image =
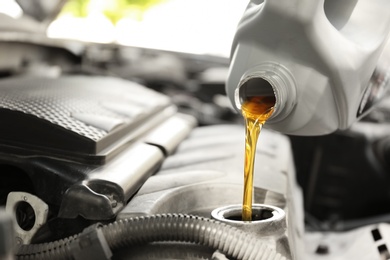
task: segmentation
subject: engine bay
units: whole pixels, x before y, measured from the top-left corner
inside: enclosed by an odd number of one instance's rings
[[[49,42],[8,37],[1,42],[3,55],[11,50],[19,55],[9,55],[1,62],[0,99],[0,202],[5,209],[1,214],[0,257],[15,259],[275,259],[390,259],[389,192],[389,104],[386,98],[376,110],[348,130],[320,137],[306,137],[288,136],[266,129],[261,133],[255,167],[254,202],[259,205],[257,220],[247,224],[235,220],[234,208],[241,203],[243,181],[244,129],[241,116],[232,111],[224,94],[224,81],[230,62],[225,58],[111,45],[81,45],[76,52],[63,42]],[[220,219],[212,215],[217,209]]]

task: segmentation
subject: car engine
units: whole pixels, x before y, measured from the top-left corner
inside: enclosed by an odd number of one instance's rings
[[[0,99],[0,199],[3,209],[0,214],[0,259],[276,259],[390,259],[389,193],[389,104],[387,100],[351,129],[320,137],[306,137],[288,136],[266,129],[261,133],[255,166],[254,195],[254,222],[240,221],[239,210],[243,187],[244,129],[241,116],[234,113],[223,93],[229,61],[223,58],[129,47],[96,44],[88,46],[37,38],[9,35],[2,40],[1,54],[14,53],[1,62]]]

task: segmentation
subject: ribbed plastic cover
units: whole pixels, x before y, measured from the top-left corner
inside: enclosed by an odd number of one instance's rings
[[[169,99],[162,95],[135,83],[115,78],[103,77],[72,76],[57,78],[34,78],[30,77],[14,78],[0,81],[0,144],[16,147],[37,150],[59,150],[73,153],[90,154],[96,154],[112,144],[142,121],[170,104]]]

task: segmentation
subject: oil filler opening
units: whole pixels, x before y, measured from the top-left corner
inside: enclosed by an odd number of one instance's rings
[[[266,209],[258,208],[254,210],[252,210],[252,221],[260,221],[268,219],[272,217],[274,212],[269,209]],[[242,221],[242,210],[237,210],[233,211],[234,210],[225,212],[224,213],[223,217],[226,219],[234,221]]]
[[[218,208],[212,211],[211,215],[213,219],[223,222],[226,224],[233,226],[245,232],[253,233],[254,235],[263,237],[270,236],[279,236],[285,233],[286,227],[286,215],[283,209],[274,206],[263,204],[252,204],[252,221],[242,221],[242,204],[235,204]]]
[[[252,221],[248,222],[242,220],[242,205],[231,205],[218,208],[212,211],[211,216],[215,219],[223,222],[227,222],[232,223],[232,222],[243,223],[267,222],[274,221],[278,221],[284,219],[286,213],[282,209],[270,205],[262,204],[252,204]]]

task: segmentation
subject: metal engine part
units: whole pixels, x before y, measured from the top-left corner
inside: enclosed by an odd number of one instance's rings
[[[2,178],[0,189],[0,205],[5,206],[8,193],[7,211],[13,212],[24,197],[36,213],[36,225],[43,225],[47,218],[39,219],[36,211],[48,212],[49,218],[74,219],[81,217],[89,221],[107,221],[113,219],[149,176],[155,173],[164,160],[188,134],[197,122],[191,117],[178,113],[168,97],[132,82],[114,78],[102,77],[68,76],[57,78],[43,78],[30,76],[0,80],[0,117],[2,121],[0,128],[0,171]],[[27,235],[20,235],[22,243],[29,243],[36,230],[35,226]]]
[[[118,215],[118,219],[164,213],[179,213],[199,215],[205,217],[211,217],[211,212],[219,207],[241,204],[243,185],[243,149],[244,131],[242,126],[222,125],[217,126],[196,128],[185,141],[181,143],[174,154],[165,160],[159,172],[149,178],[131,201]],[[287,214],[285,219],[279,220],[280,228],[274,232],[258,233],[259,238],[267,242],[273,249],[288,259],[302,259],[303,254],[301,240],[304,234],[301,196],[300,191],[294,180],[294,170],[291,151],[288,139],[284,136],[264,129],[260,137],[255,167],[254,192],[254,202],[281,208],[280,209]],[[139,252],[142,258],[147,258],[149,252],[146,247],[143,252]],[[131,251],[120,259],[131,258]],[[273,225],[274,221],[269,221],[268,225]]]
[[[41,226],[46,223],[48,217],[49,209],[47,204],[37,197],[28,193],[24,192],[10,192],[7,197],[6,210],[16,221],[17,223],[15,227],[16,244],[26,244],[30,243],[32,238]]]

